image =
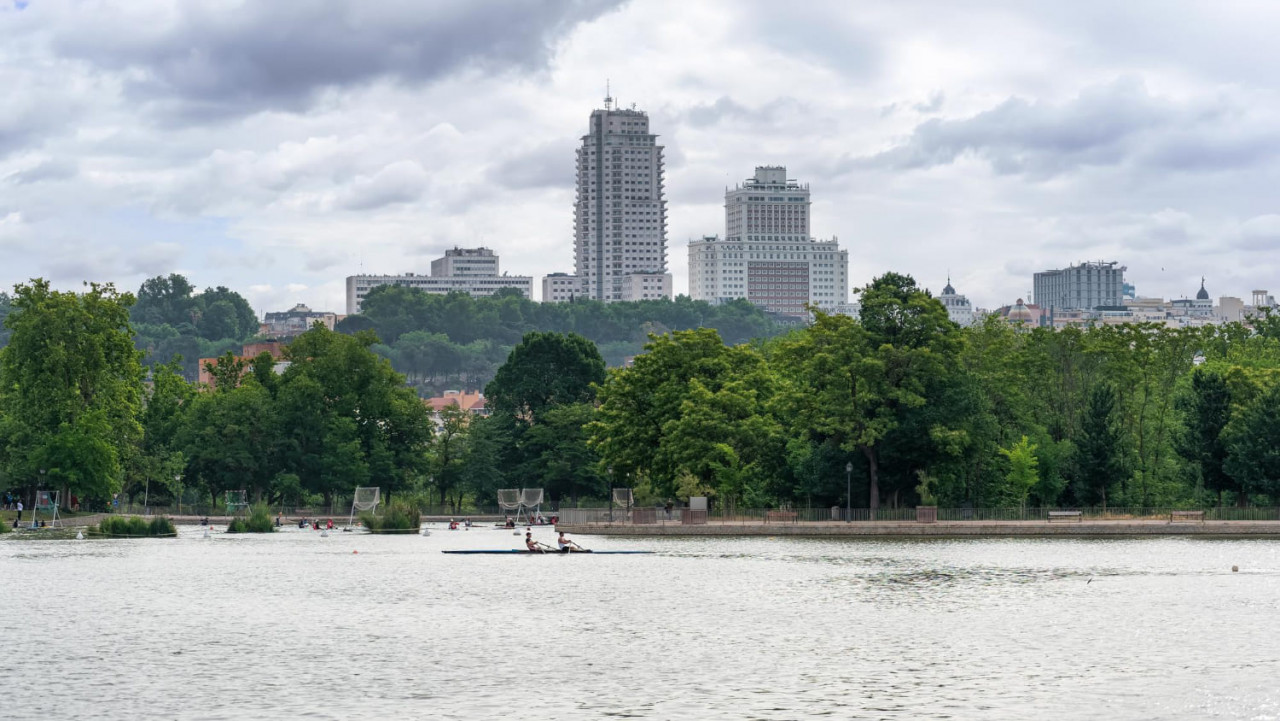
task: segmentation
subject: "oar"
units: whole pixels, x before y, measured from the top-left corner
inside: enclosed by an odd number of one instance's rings
[[[580,552],[592,552],[588,549],[585,549],[575,542],[571,541],[567,542],[575,549]]]
[[[541,542],[535,542],[535,543],[546,551],[553,552],[558,552],[558,550],[548,545]]]

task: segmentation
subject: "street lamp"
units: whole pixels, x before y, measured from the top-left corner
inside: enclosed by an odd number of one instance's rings
[[[181,514],[181,498],[182,492],[180,482],[181,478],[181,474],[175,474],[174,477],[176,491],[177,509],[178,514]]]
[[[847,485],[847,490],[846,501],[847,505],[846,510],[846,522],[851,522],[851,474],[853,467],[852,461],[846,463]]]
[[[148,509],[149,501],[149,473],[146,479],[146,483],[144,493],[144,516],[149,515]]]

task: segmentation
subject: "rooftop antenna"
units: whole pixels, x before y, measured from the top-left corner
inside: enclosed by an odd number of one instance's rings
[[[607,77],[606,82],[606,95],[604,99],[605,105],[605,109],[608,110],[612,109],[612,105],[613,99],[611,95],[610,81]]]

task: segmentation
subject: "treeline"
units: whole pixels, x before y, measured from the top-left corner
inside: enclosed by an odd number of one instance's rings
[[[541,487],[561,503],[608,499],[610,487],[630,487],[641,504],[708,495],[724,506],[753,507],[846,505],[860,507],[1174,506],[1280,504],[1280,352],[1280,318],[1264,314],[1247,325],[1178,329],[1146,324],[1059,330],[1013,326],[995,317],[966,330],[949,321],[945,309],[908,276],[886,274],[861,291],[862,318],[819,315],[812,325],[762,343],[729,345],[712,329],[679,331],[653,338],[631,367],[605,370],[594,346],[574,334],[527,334],[486,389],[493,415],[466,423],[462,413],[445,422],[451,452],[436,478],[446,500],[491,499],[497,487]]]
[[[710,331],[679,332],[656,340],[632,368],[613,371],[602,388],[589,442],[614,477],[658,496],[686,495],[692,488],[732,505],[844,504],[847,464],[851,464],[854,507],[929,505],[989,507],[1016,506],[1154,506],[1280,502],[1280,318],[1265,315],[1246,325],[1180,329],[1147,324],[1059,330],[1013,327],[994,317],[969,330],[950,323],[943,307],[906,276],[888,273],[861,291],[861,319],[819,315],[814,324],[757,348],[726,345]]]
[[[607,369],[598,344],[576,333],[531,331],[519,338],[485,387],[490,415],[482,418],[448,406],[435,419],[383,356],[371,328],[349,334],[312,329],[288,346],[284,372],[265,354],[245,364],[225,354],[215,369],[215,388],[203,390],[184,379],[177,363],[159,364],[147,377],[129,325],[135,297],[98,284],[81,294],[55,292],[42,280],[16,288],[5,323],[10,342],[0,355],[0,486],[31,492],[41,483],[100,506],[121,489],[136,494],[148,483],[157,504],[194,487],[216,504],[228,489],[285,505],[323,503],[365,484],[462,509],[493,504],[497,488],[544,488],[550,500],[563,504],[605,501],[612,487],[632,487],[641,504],[708,495],[724,507],[938,505],[953,507],[1275,505],[1280,495],[1280,318],[1266,313],[1246,324],[1180,330],[1147,324],[1059,330],[1013,327],[994,317],[965,330],[950,322],[942,305],[905,276],[890,273],[861,290],[862,318],[818,315],[812,324],[760,342],[728,343],[710,327],[654,335],[630,367]],[[445,295],[422,305],[429,308],[459,300]],[[471,305],[491,311],[512,298]]]
[[[361,314],[346,317],[337,328],[345,333],[372,329],[383,343],[375,348],[427,396],[446,386],[480,389],[491,380],[512,349],[527,332],[575,333],[595,343],[608,365],[619,366],[642,351],[649,335],[694,328],[713,328],[732,344],[778,335],[790,328],[744,300],[717,306],[682,296],[673,301],[657,300],[607,304],[588,300],[557,304],[533,302],[513,290],[503,290],[489,298],[474,298],[462,293],[435,295],[397,285],[374,288],[363,302]]]
[[[419,487],[430,466],[432,427],[426,408],[388,363],[370,350],[376,339],[369,332],[350,336],[316,328],[297,338],[286,351],[287,368],[277,375],[275,360],[265,353],[247,363],[225,354],[214,369],[215,387],[201,390],[184,378],[177,360],[144,371],[129,322],[135,298],[108,285],[91,285],[87,293],[57,292],[41,279],[18,287],[6,323],[11,342],[0,352],[0,486],[20,491],[29,504],[37,486],[61,491],[64,506],[74,494],[85,508],[104,508],[121,490],[138,496],[146,486],[153,506],[170,504],[187,489],[196,489],[214,506],[223,504],[226,490],[247,491],[250,499],[292,504],[327,502],[360,486],[380,486],[387,495]]]
[[[217,357],[228,351],[238,353],[242,344],[258,335],[260,325],[255,312],[241,295],[224,287],[208,288],[199,293],[186,277],[178,274],[147,279],[137,293],[129,314],[136,347],[144,352],[143,363],[149,366],[168,363],[175,358],[180,358],[181,373],[188,381],[197,380],[199,358]]]

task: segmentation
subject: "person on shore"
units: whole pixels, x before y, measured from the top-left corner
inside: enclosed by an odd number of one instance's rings
[[[24,508],[23,502],[19,499],[16,504],[17,515],[16,520],[17,522],[21,522]]]
[[[525,539],[527,549],[532,552],[543,553],[544,549],[532,538],[531,531],[527,531]]]

